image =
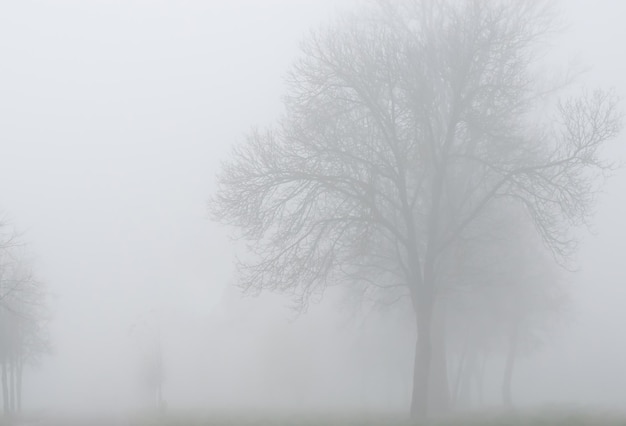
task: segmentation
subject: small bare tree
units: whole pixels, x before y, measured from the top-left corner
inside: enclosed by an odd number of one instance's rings
[[[11,233],[3,240],[7,242],[0,247],[0,359],[2,390],[5,415],[19,414],[22,407],[22,380],[24,367],[29,364],[34,364],[44,355],[50,353],[51,347],[47,331],[48,315],[46,299],[47,295],[44,284],[36,278],[31,265],[26,256],[25,245],[16,238],[15,233]]]
[[[448,338],[457,355],[453,375],[452,401],[458,406],[481,402],[482,379],[485,364],[490,355],[503,355],[505,363],[502,385],[502,398],[505,406],[512,406],[511,388],[513,373],[518,356],[528,354],[539,347],[542,340],[563,313],[567,299],[557,267],[549,253],[541,243],[526,215],[522,215],[518,205],[509,202],[498,210],[494,209],[475,222],[473,233],[466,233],[467,238],[457,241],[451,258],[446,259],[446,271],[445,288],[440,293],[448,308],[450,334]]]
[[[240,283],[251,292],[266,289],[290,293],[299,309],[305,309],[312,297],[320,296],[328,285],[359,281],[393,289],[404,288],[412,303],[418,332],[415,357],[411,414],[415,417],[427,416],[429,401],[434,409],[446,410],[448,399],[443,341],[433,322],[435,304],[450,250],[472,230],[472,225],[503,199],[520,205],[532,220],[539,235],[560,260],[568,258],[576,244],[569,229],[588,220],[598,173],[608,168],[597,155],[604,142],[616,136],[622,126],[615,97],[609,92],[597,91],[557,103],[559,107],[549,108],[541,77],[533,72],[539,46],[551,29],[545,5],[536,1],[415,0],[400,2],[383,2],[360,15],[349,17],[322,31],[313,34],[302,44],[302,54],[289,73],[285,116],[271,129],[253,131],[225,165],[219,178],[220,189],[211,204],[213,218],[235,226],[250,244],[251,256],[240,263]]]

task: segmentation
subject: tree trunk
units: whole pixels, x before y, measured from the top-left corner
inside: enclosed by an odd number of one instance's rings
[[[9,410],[11,413],[15,412],[15,361],[14,357],[10,357],[9,368]]]
[[[446,329],[445,324],[445,309],[442,303],[436,304],[434,289],[434,275],[432,266],[424,270],[424,279],[414,295],[415,299],[413,304],[416,316],[417,326],[417,338],[414,362],[413,389],[410,414],[413,419],[426,419],[431,411],[435,414],[442,414],[449,409],[450,398],[447,373],[447,368],[445,338]]]
[[[505,367],[504,377],[502,387],[502,392],[503,404],[508,407],[512,406],[511,384],[517,350],[518,332],[518,328],[517,323],[513,323],[511,327],[511,331],[508,350]]]
[[[5,359],[2,363],[2,378],[3,400],[3,407],[5,416],[8,416],[10,411],[9,404],[9,394],[7,374],[7,362]]]
[[[159,383],[158,387],[157,400],[157,410],[159,413],[163,413],[163,403],[162,388],[162,384]]]
[[[484,400],[483,386],[484,382],[484,377],[486,369],[486,365],[488,358],[488,353],[486,352],[482,354],[482,358],[476,360],[478,364],[477,381],[477,401],[479,405],[482,405]]]
[[[425,419],[428,415],[429,371],[430,373],[431,351],[432,353],[430,334],[431,330],[430,323],[430,316],[423,312],[420,315],[419,311],[416,316],[417,318],[417,336],[414,360],[413,389],[410,414],[412,418],[418,418]]]
[[[431,415],[439,415],[444,414],[450,410],[450,395],[446,351],[446,316],[447,314],[444,301],[440,299],[435,304],[435,309],[433,315],[431,339],[432,347],[431,361],[430,382],[429,411]]]
[[[422,288],[413,304],[415,311],[417,333],[416,346],[414,358],[413,385],[410,414],[412,419],[426,419],[428,415],[430,375],[432,354],[432,321],[434,300],[431,292],[430,294]]]
[[[472,391],[474,374],[476,369],[476,350],[471,349],[467,355],[461,372],[460,373],[460,378],[457,403],[458,408],[466,410],[472,407],[472,403],[473,395]]]
[[[21,413],[22,409],[22,391],[23,361],[18,361],[17,367],[16,388],[16,401],[17,405],[16,408],[18,413]]]
[[[466,342],[463,347],[456,371],[451,397],[451,406],[455,408],[458,404],[459,400],[463,374],[465,369],[466,358],[468,351],[468,343]]]

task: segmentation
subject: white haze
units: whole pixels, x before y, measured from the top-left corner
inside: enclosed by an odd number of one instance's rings
[[[354,1],[125,1],[121,0],[23,1],[0,4],[0,209],[24,234],[37,258],[36,269],[51,291],[53,355],[26,375],[24,402],[26,410],[56,412],[85,411],[124,411],[142,405],[136,370],[140,345],[133,324],[161,322],[167,379],[163,394],[172,410],[246,407],[259,409],[398,410],[408,403],[412,331],[400,329],[398,318],[353,318],[340,312],[336,293],[294,322],[287,300],[271,295],[241,300],[233,288],[235,246],[224,227],[208,220],[206,202],[215,189],[215,174],[231,148],[251,126],[268,124],[280,113],[283,75],[297,54],[299,39]],[[626,251],[626,172],[620,169],[609,182],[598,203],[593,235],[586,233],[579,256],[580,273],[571,275],[572,310],[546,349],[521,362],[514,379],[514,397],[519,404],[560,403],[620,407],[626,399],[626,341],[620,328],[626,321],[626,289],[623,264]],[[562,2],[567,28],[561,42],[564,59],[573,52],[592,69],[581,78],[591,85],[615,86],[622,95],[626,94],[626,62],[622,53],[626,32],[623,22],[624,6],[617,0]],[[624,161],[625,145],[614,143],[609,154]]]

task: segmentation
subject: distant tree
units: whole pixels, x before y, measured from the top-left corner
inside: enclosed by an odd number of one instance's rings
[[[513,406],[512,389],[513,374],[517,360],[520,356],[531,354],[540,348],[545,338],[558,322],[559,316],[564,315],[564,308],[568,298],[559,276],[554,269],[554,264],[549,262],[544,251],[525,232],[529,231],[528,227],[520,226],[517,232],[512,233],[512,238],[517,240],[518,247],[513,252],[509,262],[515,265],[509,268],[510,273],[504,281],[503,286],[491,308],[495,310],[494,321],[501,320],[502,334],[502,344],[505,362],[501,392],[503,405]]]
[[[473,234],[482,236],[480,240],[471,238],[461,243],[457,242],[453,265],[447,265],[446,269],[453,274],[443,295],[448,309],[451,344],[455,347],[458,363],[454,370],[452,397],[456,405],[469,404],[473,398],[477,403],[481,400],[484,366],[490,355],[504,355],[505,365],[502,387],[502,402],[509,407],[512,403],[511,392],[512,378],[516,359],[519,355],[531,353],[539,347],[545,335],[563,312],[567,298],[554,262],[537,237],[526,217],[509,208],[495,217],[484,217],[481,221],[486,228]]]
[[[517,204],[533,222],[535,231],[558,259],[566,260],[576,246],[569,229],[588,220],[598,175],[609,167],[597,156],[604,143],[618,134],[622,125],[613,93],[597,91],[551,104],[555,93],[545,91],[544,78],[534,71],[540,47],[550,33],[551,21],[543,1],[410,0],[401,2],[381,1],[375,7],[310,36],[302,45],[302,54],[289,73],[284,115],[272,129],[253,131],[223,167],[217,194],[211,204],[213,218],[235,226],[249,243],[251,255],[239,264],[241,286],[251,291],[270,290],[290,293],[298,307],[304,311],[312,297],[320,296],[328,285],[359,281],[394,289],[403,288],[412,301],[418,336],[415,353],[411,416],[426,417],[429,406],[438,412],[449,406],[443,325],[434,315],[446,258],[457,242],[464,239],[474,223],[502,200]]]
[[[24,366],[36,364],[42,356],[50,353],[51,347],[47,331],[48,315],[45,286],[35,276],[26,256],[23,244],[18,242],[14,234],[6,240],[12,243],[0,246],[0,355],[2,390],[5,416],[21,412],[23,388],[22,383]]]

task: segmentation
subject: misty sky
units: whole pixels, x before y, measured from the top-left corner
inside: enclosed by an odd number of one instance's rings
[[[309,30],[355,2],[346,0],[196,1],[64,0],[35,1],[20,0],[0,3],[0,210],[23,233],[36,257],[36,271],[52,292],[52,333],[55,355],[29,376],[26,385],[31,407],[67,407],[79,398],[92,399],[88,384],[114,374],[127,352],[110,350],[131,341],[130,327],[156,310],[185,324],[204,321],[219,308],[225,288],[233,282],[234,247],[223,227],[208,220],[206,202],[215,189],[215,175],[230,149],[251,126],[268,124],[280,114],[283,75],[298,52],[298,42]],[[626,274],[623,267],[626,256],[626,171],[617,171],[598,203],[593,235],[586,235],[579,257],[582,272],[572,277],[573,317],[553,347],[531,361],[523,385],[548,375],[553,383],[527,395],[529,402],[548,400],[611,403],[626,400],[626,369],[619,363],[626,358],[626,338],[619,328],[626,323]],[[614,86],[626,96],[626,74],[624,4],[616,0],[589,1],[563,1],[565,28],[557,54],[578,53],[579,62],[592,68],[581,78],[591,86]],[[607,154],[626,161],[626,145],[614,143]],[[102,390],[101,398],[115,398],[114,390]]]

